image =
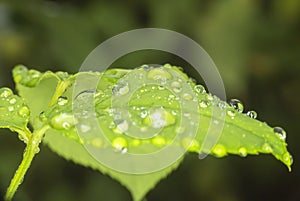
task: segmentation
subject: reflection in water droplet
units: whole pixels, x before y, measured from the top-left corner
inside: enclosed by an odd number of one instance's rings
[[[18,114],[22,117],[25,118],[23,117],[28,117],[30,115],[30,111],[28,107],[26,106],[22,106],[19,110]]]
[[[68,98],[65,96],[60,96],[57,101],[57,103],[59,106],[63,106],[67,104],[68,102]]]
[[[74,126],[76,122],[74,116],[70,114],[64,113],[62,113],[55,116],[51,119],[50,126],[51,126],[55,129],[60,130],[68,130]]]
[[[249,111],[245,114],[251,118],[256,119],[257,117],[257,113],[254,111]]]
[[[0,97],[2,98],[6,98],[12,95],[13,95],[13,93],[11,89],[7,88],[1,88],[0,91]]]
[[[240,100],[236,99],[231,99],[229,103],[230,105],[240,113],[243,112],[244,108],[244,107]]]
[[[285,140],[286,140],[286,133],[284,129],[280,127],[274,127],[273,129],[274,133],[278,134],[280,138],[280,139]]]
[[[194,88],[194,91],[198,94],[202,94],[206,93],[206,91],[204,87],[205,86],[200,85],[196,85]]]
[[[241,147],[241,149],[240,147],[238,151],[240,156],[242,157],[246,157],[247,155],[247,149],[245,147]]]

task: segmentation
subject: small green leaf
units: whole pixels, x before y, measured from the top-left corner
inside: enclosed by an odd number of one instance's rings
[[[121,173],[106,167],[93,158],[83,146],[88,145],[100,149],[108,145],[121,152],[128,151],[138,154],[153,152],[165,147],[173,140],[177,133],[184,133],[185,128],[180,126],[180,104],[183,99],[195,101],[198,106],[198,110],[186,108],[184,115],[193,117],[199,114],[200,122],[191,121],[199,126],[195,139],[185,138],[176,146],[185,147],[189,152],[205,153],[220,157],[230,154],[236,154],[244,157],[249,154],[267,153],[273,155],[285,164],[290,169],[293,160],[286,148],[285,132],[277,127],[273,128],[255,119],[256,115],[253,111],[247,114],[242,113],[244,106],[236,100],[232,101],[231,105],[206,92],[203,86],[195,84],[178,68],[165,65],[164,67],[152,69],[140,69],[136,71],[117,69],[112,69],[102,73],[81,73],[71,76],[60,76],[56,73],[47,72],[44,74],[35,72],[37,78],[29,79],[25,77],[31,71],[17,66],[14,73],[17,88],[32,109],[31,122],[34,128],[49,124],[52,128],[46,134],[44,141],[50,148],[61,156],[76,163],[95,169],[107,174],[116,179],[130,190],[135,200],[141,200],[144,196],[158,181],[166,176],[180,164],[179,160],[163,170],[149,174],[136,175]],[[166,69],[173,69],[181,75],[182,80],[174,81],[172,86],[179,99],[165,87],[151,84],[140,87],[131,97],[127,108],[131,115],[132,122],[128,122],[123,119],[116,121],[111,112],[115,109],[123,109],[120,102],[112,108],[112,94],[121,95],[127,94],[131,89],[126,83],[118,82],[129,73],[133,73],[136,78],[143,73],[147,73],[147,79],[158,80],[173,79]],[[78,134],[76,127],[87,133],[91,128],[87,122],[81,122],[74,115],[72,97],[76,96],[83,100],[82,106],[95,108],[95,114],[105,136],[108,140],[109,144],[103,142],[102,138],[88,138],[82,139]],[[162,129],[158,135],[149,139],[137,139],[124,134],[133,121],[140,128],[154,126]],[[74,79],[82,75],[88,75],[92,79],[98,79],[102,76],[96,89],[83,88],[74,96]],[[211,125],[222,123],[224,120],[224,126],[221,134],[215,145],[209,149],[204,146],[208,131]],[[181,83],[185,83],[194,90],[192,94],[185,93],[181,88]],[[94,96],[94,105],[84,102],[86,94]],[[217,107],[224,116],[213,116],[212,109],[213,105]],[[155,122],[157,115],[164,121]],[[211,132],[216,131],[212,128]]]
[[[12,90],[8,88],[0,88],[0,128],[7,128],[18,133],[19,137],[22,141],[27,142],[30,136],[30,132],[27,127],[28,121],[29,123],[30,112],[29,108],[28,108],[23,99],[18,96],[13,94]]]

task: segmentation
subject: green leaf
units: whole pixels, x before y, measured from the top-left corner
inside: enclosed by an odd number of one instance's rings
[[[29,120],[30,111],[23,99],[18,96],[13,94],[12,90],[8,88],[0,88],[0,128],[7,128],[18,133],[19,134],[19,138],[25,142],[27,142],[30,136],[30,132],[27,127]]]
[[[286,148],[287,145],[284,138],[285,132],[278,128],[273,128],[243,113],[241,104],[234,104],[230,105],[205,91],[203,87],[194,83],[182,72],[178,68],[167,65],[160,68],[140,69],[135,71],[118,69],[112,69],[102,73],[82,73],[71,76],[59,76],[55,73],[47,72],[43,74],[39,73],[39,78],[32,84],[30,79],[25,78],[30,70],[23,69],[21,74],[18,66],[14,71],[15,79],[19,92],[25,99],[32,110],[31,119],[34,129],[48,124],[53,128],[46,133],[44,141],[50,148],[61,156],[76,163],[98,170],[116,179],[130,190],[135,200],[141,200],[148,191],[161,179],[165,177],[178,166],[182,158],[165,169],[150,174],[136,175],[117,172],[101,164],[88,153],[84,146],[94,146],[97,150],[109,146],[119,151],[127,151],[139,154],[154,152],[171,143],[177,133],[184,132],[184,128],[180,124],[180,107],[181,99],[176,99],[168,89],[154,84],[142,86],[132,95],[127,108],[132,116],[132,120],[140,127],[148,127],[154,124],[150,114],[152,106],[159,106],[165,109],[161,114],[164,124],[160,134],[150,139],[143,139],[137,140],[130,136],[120,134],[124,133],[130,122],[120,121],[115,121],[111,111],[115,109],[124,109],[119,104],[112,106],[112,93],[126,94],[130,89],[126,84],[117,82],[131,72],[137,77],[143,73],[153,79],[172,79],[167,70],[171,69],[180,74],[183,80],[179,81],[193,89],[194,94],[188,94],[181,90],[178,81],[173,84],[181,98],[195,101],[198,106],[198,111],[187,107],[184,115],[200,115],[200,121],[195,123],[199,125],[195,139],[189,138],[184,138],[175,146],[185,147],[189,152],[206,153],[221,157],[231,154],[237,154],[244,157],[248,154],[268,153],[273,155],[290,168],[292,160],[290,155]],[[85,138],[79,137],[75,126],[87,130],[91,129],[87,122],[78,121],[78,116],[74,115],[72,97],[82,97],[82,106],[95,107],[95,114],[105,136],[110,143],[105,143],[102,139],[90,137]],[[74,96],[74,90],[73,85],[76,77],[87,75],[92,79],[98,79],[102,76],[96,89],[83,88]],[[220,136],[210,151],[204,144],[210,125],[219,124],[224,120],[224,127]],[[212,112],[213,105],[217,107],[225,116],[214,116]],[[95,105],[85,102],[85,95],[93,95]],[[141,116],[142,112],[146,112],[144,116]],[[215,131],[213,126],[211,132]]]

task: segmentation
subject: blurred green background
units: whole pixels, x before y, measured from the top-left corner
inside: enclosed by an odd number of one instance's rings
[[[289,173],[287,169],[270,155],[250,156],[243,158],[234,155],[219,160],[211,156],[199,161],[196,155],[190,154],[181,166],[166,179],[161,181],[158,186],[147,195],[148,201],[161,201],[165,200],[180,201],[186,200],[193,201],[264,201],[268,200],[293,201],[300,200],[300,145],[299,125],[300,107],[300,0],[233,0],[221,1],[199,0],[171,1],[110,0],[105,2],[93,0],[65,0],[47,1],[43,0],[11,1],[0,0],[0,86],[13,87],[11,72],[13,66],[20,63],[39,70],[60,70],[72,73],[76,72],[87,55],[98,45],[105,40],[117,34],[137,28],[152,27],[171,29],[186,35],[200,44],[211,56],[219,69],[227,91],[227,98],[238,97],[244,104],[247,110],[254,109],[258,112],[258,119],[266,121],[273,126],[281,125],[287,131],[289,148],[294,157],[293,173]],[[35,160],[16,196],[16,201],[79,201],[83,200],[90,201],[102,200],[109,201],[131,201],[130,193],[115,181],[102,174],[66,161],[50,151],[47,147],[43,147]],[[21,159],[24,145],[17,139],[17,135],[6,130],[1,130],[0,141],[0,195],[4,193]],[[169,54],[152,51],[143,51],[123,57],[116,62],[117,66],[135,67],[145,63],[170,63],[176,65],[186,65],[183,61]]]

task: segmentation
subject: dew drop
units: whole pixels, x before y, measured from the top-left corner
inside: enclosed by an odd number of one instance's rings
[[[15,104],[17,102],[16,98],[13,98],[9,100],[10,105],[11,104]]]
[[[238,152],[241,157],[246,157],[247,155],[247,149],[244,147],[240,147],[242,148],[239,148]]]
[[[165,145],[166,143],[166,139],[164,137],[160,136],[155,136],[157,137],[154,137],[151,141],[153,145],[158,146],[160,147]]]
[[[42,122],[46,122],[47,120],[47,118],[45,112],[41,112],[39,116],[40,121]]]
[[[286,140],[286,133],[284,129],[280,127],[274,127],[273,129],[274,133],[279,135],[280,139],[285,140]]]
[[[219,104],[217,104],[220,109],[225,109],[226,107],[226,103],[221,101],[219,102],[217,103]]]
[[[226,149],[223,145],[219,144],[217,144],[213,149],[212,151],[215,156],[218,157],[223,157],[227,155],[227,153]]]
[[[91,129],[91,127],[87,125],[83,124],[81,124],[80,127],[80,131],[84,133],[86,133],[90,131]]]
[[[19,110],[18,112],[19,116],[24,117],[22,118],[27,117],[30,115],[30,111],[28,107],[26,106],[22,106]]]
[[[122,133],[126,133],[124,132],[128,131],[129,127],[129,125],[127,121],[128,120],[116,120],[115,122],[117,129]]]
[[[193,96],[187,93],[184,93],[183,95],[183,99],[188,100],[192,100],[193,98]]]
[[[76,122],[74,116],[70,114],[64,113],[62,113],[57,115],[52,118],[50,124],[54,129],[61,130],[68,130],[74,126]]]
[[[6,98],[12,95],[13,95],[13,93],[11,89],[7,88],[4,88],[0,89],[0,97],[2,98]]]
[[[150,70],[147,75],[148,78],[154,80],[162,80],[171,79],[172,77],[172,75],[168,72],[160,68],[154,68]]]
[[[236,99],[231,99],[229,102],[230,105],[240,113],[242,113],[244,108],[244,107],[240,100]]]
[[[18,138],[26,144],[28,143],[28,139],[24,136],[20,134],[18,134]]]
[[[131,142],[131,145],[136,147],[140,145],[141,144],[141,140],[137,139],[133,139]]]
[[[9,106],[8,109],[9,112],[13,112],[14,111],[14,107],[13,106]]]
[[[249,111],[245,114],[251,118],[256,119],[257,117],[257,113],[254,111]]]
[[[293,163],[293,159],[292,155],[290,155],[287,151],[283,156],[283,160],[286,164],[291,165]]]
[[[236,114],[236,110],[232,108],[228,108],[227,113],[227,114],[230,118],[234,119],[234,118]]]
[[[149,125],[149,124],[154,128],[162,128],[166,126],[174,124],[176,120],[174,116],[172,114],[165,110],[161,108],[157,108],[153,110],[155,111],[150,111],[149,118],[145,118],[146,122],[145,123]]]
[[[124,153],[122,152],[126,149],[127,152],[127,147],[128,145],[127,140],[121,137],[118,137],[114,139],[112,143],[112,147],[116,150],[115,151]]]
[[[272,152],[272,146],[271,148],[270,144],[266,143],[264,143],[262,147],[263,152],[270,153]]]
[[[199,85],[195,85],[194,90],[197,94],[202,94],[206,93],[206,91],[204,87],[205,86]]]
[[[60,96],[57,101],[57,103],[59,106],[63,106],[67,104],[68,102],[68,98],[65,96]]]
[[[112,93],[115,95],[121,96],[126,94],[128,93],[130,89],[129,88],[128,83],[118,83],[115,85],[114,86],[112,90]]]
[[[94,146],[96,148],[102,148],[103,146],[103,140],[100,138],[94,138],[91,142],[92,146]]]
[[[148,111],[146,110],[142,110],[140,113],[140,117],[144,119],[144,117],[145,119],[148,114]]]
[[[39,147],[35,147],[33,150],[34,153],[37,154],[40,152],[40,148]]]
[[[206,108],[210,105],[210,101],[205,100],[201,100],[199,104],[200,107],[202,108]]]

